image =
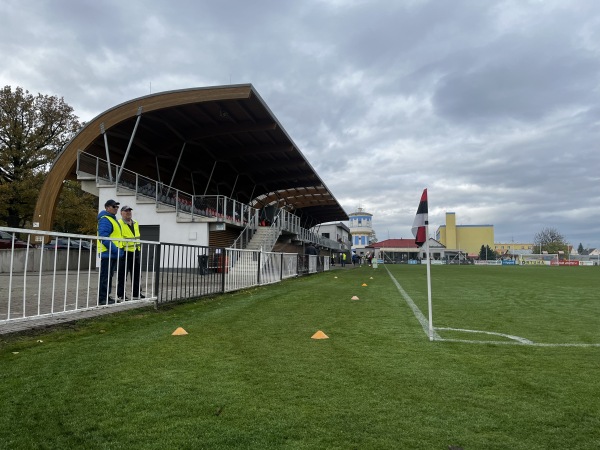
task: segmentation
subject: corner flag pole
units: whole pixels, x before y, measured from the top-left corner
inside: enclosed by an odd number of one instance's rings
[[[428,330],[429,340],[433,342],[434,334],[432,319],[431,281],[430,266],[431,265],[430,258],[429,233],[428,228],[428,207],[427,188],[425,188],[422,194],[412,228],[411,230],[415,238],[415,243],[418,248],[422,248],[423,244],[425,244],[427,271],[428,304],[429,323]]]
[[[429,335],[429,340],[433,342],[433,333],[432,310],[431,283],[430,264],[431,266],[430,259],[429,234],[428,229],[428,221],[429,220],[425,221],[426,235],[426,247],[427,269],[427,278],[428,300],[428,317],[429,329],[428,327]]]

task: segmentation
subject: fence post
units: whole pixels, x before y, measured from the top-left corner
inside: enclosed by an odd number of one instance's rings
[[[225,293],[225,282],[226,268],[228,256],[228,252],[225,248],[221,248],[221,262],[221,293]]]
[[[257,284],[260,285],[261,283],[261,263],[262,247],[261,250],[257,255],[258,256],[257,273]]]

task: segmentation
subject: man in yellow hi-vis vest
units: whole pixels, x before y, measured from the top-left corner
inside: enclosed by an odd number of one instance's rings
[[[101,239],[106,237],[115,238],[121,238],[121,229],[116,217],[116,213],[119,208],[119,203],[112,199],[105,202],[105,209],[98,214],[98,246],[97,250],[100,256],[99,294],[98,299],[98,305],[114,304],[116,300],[109,296],[112,288],[112,278],[115,270],[118,264],[118,260],[123,256],[123,252],[120,240],[115,240]]]
[[[129,300],[125,291],[126,278],[128,273],[132,284],[132,299],[141,299],[146,297],[140,291],[140,265],[141,243],[124,240],[122,245],[124,252],[124,256],[120,261],[118,273],[117,294],[119,300]],[[119,222],[121,229],[123,238],[139,240],[140,238],[139,223],[132,218],[132,208],[125,204],[121,209],[121,218]]]

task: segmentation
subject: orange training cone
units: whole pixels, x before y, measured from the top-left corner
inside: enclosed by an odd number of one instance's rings
[[[172,334],[172,335],[177,336],[181,335],[185,335],[189,334],[181,327],[178,327]]]
[[[324,333],[320,330],[319,330],[310,338],[315,339],[328,339],[329,337]]]
[[[363,283],[362,286],[367,286],[367,284],[365,283]]]

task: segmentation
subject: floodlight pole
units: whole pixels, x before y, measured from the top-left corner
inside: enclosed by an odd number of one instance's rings
[[[429,220],[425,221],[426,233],[426,243],[425,241],[426,248],[427,270],[427,278],[428,300],[428,319],[429,324],[428,328],[429,334],[429,340],[433,342],[433,334],[432,311],[431,284],[431,280],[430,267],[431,264],[430,259],[429,236],[428,227],[428,221]]]

